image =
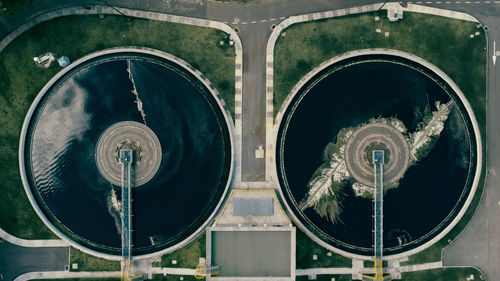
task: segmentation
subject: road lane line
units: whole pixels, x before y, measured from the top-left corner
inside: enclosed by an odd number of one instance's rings
[[[276,19],[275,18],[271,18],[270,21],[275,21]]]
[[[254,24],[258,22],[256,21],[251,21],[250,23]]]
[[[268,20],[260,20],[261,23],[263,23],[267,21]]]
[[[285,17],[280,17],[280,19],[285,19]]]
[[[248,24],[248,22],[241,22],[242,25],[244,25]]]

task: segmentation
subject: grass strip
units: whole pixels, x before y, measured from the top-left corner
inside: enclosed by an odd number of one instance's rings
[[[71,247],[70,250],[70,271],[76,271],[74,272],[83,271],[121,271],[121,266],[119,261],[111,261],[100,258],[95,257],[84,253],[80,251],[75,248]],[[72,269],[72,264],[76,263],[78,267],[77,269]]]

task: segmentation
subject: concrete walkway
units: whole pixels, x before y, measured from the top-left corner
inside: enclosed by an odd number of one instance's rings
[[[35,279],[51,279],[72,278],[107,278],[112,277],[121,278],[121,271],[113,272],[80,272],[58,271],[47,271],[45,272],[32,272],[23,274],[17,277],[14,281],[23,281]]]
[[[12,244],[24,247],[64,247],[69,245],[68,243],[62,240],[57,239],[45,240],[32,240],[22,239],[9,234],[2,229],[0,227],[0,238]]]
[[[121,271],[105,271],[83,272],[57,271],[47,271],[43,272],[41,271],[39,272],[31,272],[23,274],[14,279],[14,281],[24,281],[34,279],[50,279],[73,278],[117,278],[121,277]],[[149,274],[155,274],[178,275],[191,276],[195,274],[195,269],[187,268],[151,268]]]
[[[353,279],[357,277],[354,276],[361,276],[361,274],[372,273],[375,271],[372,267],[367,268],[365,267],[358,268],[358,267],[347,268],[321,268],[299,269],[296,270],[296,275],[299,276],[309,275],[332,274],[349,274],[353,276]],[[433,262],[429,263],[404,266],[400,266],[400,272],[410,272],[427,270],[441,268],[443,267],[441,262]],[[391,269],[389,269],[388,273],[391,273]]]

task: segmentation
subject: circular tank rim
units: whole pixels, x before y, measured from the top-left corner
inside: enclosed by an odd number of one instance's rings
[[[430,240],[415,248],[400,253],[384,256],[387,259],[397,259],[415,254],[428,248],[440,240],[450,232],[458,223],[463,217],[470,205],[475,195],[479,182],[481,174],[483,158],[482,151],[482,141],[478,123],[470,104],[461,90],[450,77],[436,66],[429,62],[415,55],[398,50],[381,48],[375,48],[371,49],[363,49],[344,53],[325,61],[304,76],[292,89],[281,106],[276,117],[273,129],[273,136],[272,155],[276,155],[278,148],[279,129],[284,117],[284,114],[299,91],[312,77],[330,66],[343,60],[366,55],[388,55],[403,58],[417,63],[427,68],[433,72],[446,82],[456,94],[462,102],[471,121],[476,141],[476,148],[477,160],[473,183],[470,191],[461,209],[452,221],[440,232]],[[280,196],[280,201],[284,204],[288,214],[303,232],[317,243],[322,246],[336,253],[355,259],[370,260],[372,256],[366,255],[356,254],[334,247],[321,239],[309,230],[297,217],[285,198],[279,179],[277,165],[276,161],[273,161],[272,170],[273,182],[278,188]]]
[[[88,254],[110,260],[121,261],[121,255],[115,255],[107,254],[94,250],[88,248],[74,241],[54,226],[47,218],[36,202],[31,190],[25,169],[25,144],[28,127],[35,110],[41,100],[47,92],[62,76],[83,63],[87,61],[104,55],[115,54],[126,52],[139,53],[156,56],[170,61],[188,71],[201,81],[209,91],[218,104],[227,126],[229,137],[231,155],[230,160],[229,172],[226,185],[219,201],[210,215],[207,219],[196,231],[180,242],[170,247],[151,253],[142,255],[134,256],[134,258],[142,259],[156,257],[172,252],[185,246],[199,236],[203,231],[213,220],[224,202],[233,179],[235,164],[234,125],[232,117],[224,101],[219,93],[213,86],[211,82],[199,71],[185,61],[175,56],[165,52],[150,48],[133,46],[127,46],[101,50],[96,52],[85,55],[61,70],[49,80],[36,96],[26,114],[21,131],[19,145],[19,166],[22,183],[31,205],[39,217],[48,228],[60,238],[79,250]]]

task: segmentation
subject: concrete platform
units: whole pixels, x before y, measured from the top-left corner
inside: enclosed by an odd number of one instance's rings
[[[211,276],[207,276],[207,280],[281,280],[295,280],[295,227],[217,227],[207,229],[207,266],[221,266],[221,270],[218,275]]]
[[[291,226],[291,222],[284,212],[274,191],[275,190],[233,190],[230,195],[222,212],[215,222],[213,226],[257,226],[261,227],[282,226]],[[235,214],[234,209],[234,201],[241,199],[267,199],[273,201],[273,213],[270,215],[243,215]]]

